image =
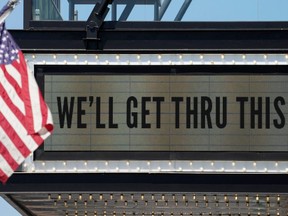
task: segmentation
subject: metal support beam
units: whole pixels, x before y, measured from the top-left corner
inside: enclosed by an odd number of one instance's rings
[[[160,0],[155,0],[154,7],[154,21],[159,21],[160,20],[159,17],[159,9],[161,4]]]
[[[175,21],[181,21],[183,17],[186,12],[192,1],[193,0],[185,0],[177,15],[174,20]]]
[[[162,19],[165,13],[171,2],[171,0],[164,0],[164,1],[161,6],[159,10],[159,20],[163,20]]]
[[[112,8],[111,13],[112,11],[111,15],[111,19],[112,21],[116,21],[117,19],[117,5],[114,0],[112,4]]]
[[[128,1],[125,8],[122,13],[120,17],[119,16],[119,21],[126,21],[128,18],[135,5],[135,2],[131,1]]]
[[[86,37],[84,40],[84,41],[86,48],[91,50],[91,49],[95,50],[98,49],[98,42],[100,39],[98,36],[98,32],[109,10],[108,5],[109,4],[110,4],[114,1],[112,0],[104,0],[100,2],[102,3],[96,3],[96,4],[91,13],[86,23],[87,24],[86,29],[87,36]]]
[[[70,0],[69,3],[69,20],[74,20],[74,16],[75,4],[73,0]]]

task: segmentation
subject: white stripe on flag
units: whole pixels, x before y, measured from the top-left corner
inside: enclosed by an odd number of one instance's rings
[[[25,159],[23,155],[21,153],[15,146],[14,144],[3,129],[4,128],[0,127],[0,140],[1,140],[3,145],[5,146],[7,150],[10,154],[13,159],[20,165]]]
[[[12,76],[19,86],[22,87],[22,84],[21,75],[17,69],[15,67],[10,64],[9,65],[5,65],[5,67],[7,71],[10,75],[11,76]]]
[[[31,100],[31,105],[32,113],[33,117],[34,131],[37,132],[41,130],[43,126],[42,125],[42,119],[41,104],[39,98],[40,98],[39,93],[39,88],[34,77],[32,73],[32,71],[30,71],[28,65],[27,67],[27,71],[29,91],[30,96]]]
[[[0,96],[0,102],[1,112],[6,114],[5,115],[5,116],[10,125],[14,128],[15,131],[23,142],[27,147],[30,151],[34,151],[38,146],[36,142],[34,140],[28,133],[24,126],[23,126],[22,122],[20,122],[14,114],[9,108],[2,98]]]
[[[24,103],[18,95],[14,88],[6,78],[5,79],[4,73],[2,69],[0,69],[0,82],[9,96],[11,101],[13,102],[16,107],[18,107],[21,112],[25,115],[25,110]],[[11,98],[11,95],[13,95],[13,98]]]
[[[44,134],[39,134],[43,140],[45,139],[51,135],[51,133],[52,132],[48,131]],[[48,123],[52,123],[53,122],[52,115],[49,109],[48,110],[48,114],[47,121]]]
[[[14,171],[13,170],[7,162],[2,156],[0,153],[0,168],[8,177],[12,175]]]

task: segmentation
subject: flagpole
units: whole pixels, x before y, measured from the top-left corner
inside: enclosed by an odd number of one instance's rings
[[[9,0],[6,5],[7,6],[3,8],[0,13],[0,23],[3,23],[5,20],[10,14],[19,2],[19,0]]]

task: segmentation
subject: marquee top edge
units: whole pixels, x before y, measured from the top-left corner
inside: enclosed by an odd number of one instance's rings
[[[85,23],[81,24],[72,22],[67,23],[63,22],[56,28],[57,22],[46,21],[44,25],[37,21],[34,27],[28,30],[10,30],[10,32],[20,47],[25,52],[57,53],[58,52],[89,53],[93,52],[108,53],[202,53],[284,53],[288,52],[288,22],[192,22],[176,23],[166,22],[162,23],[158,22],[105,22],[97,32],[91,36],[85,29]]]

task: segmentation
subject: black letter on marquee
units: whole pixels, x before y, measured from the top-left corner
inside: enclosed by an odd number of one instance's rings
[[[118,128],[118,124],[113,123],[113,97],[109,97],[109,128]]]
[[[132,112],[131,114],[131,103],[133,103],[133,107],[136,108],[137,108],[137,99],[133,96],[132,96],[127,99],[127,111],[126,118],[127,126],[130,128],[137,128],[138,120],[137,116],[137,112]],[[133,117],[133,121],[131,121],[131,116]]]
[[[82,116],[86,114],[86,112],[83,108],[82,110],[82,102],[85,101],[86,103],[87,99],[86,97],[78,97],[77,100],[77,106],[78,104],[77,109],[78,107],[77,112],[77,128],[87,128],[87,124],[86,123],[82,123]]]
[[[156,128],[161,128],[161,102],[164,102],[164,97],[153,97],[153,101],[156,102]]]
[[[101,99],[100,97],[96,97],[96,128],[105,128],[105,124],[101,123]]]
[[[172,97],[172,102],[175,102],[175,128],[179,128],[180,126],[180,102],[184,101],[183,100],[183,97]]]
[[[265,101],[266,107],[265,111],[266,115],[266,119],[265,124],[267,129],[271,128],[270,127],[270,98],[268,97],[266,97]]]
[[[248,100],[248,97],[236,97],[236,101],[239,102],[240,102],[240,127],[242,130],[245,126],[245,102],[249,101]]]
[[[258,116],[258,128],[262,128],[262,98],[260,97],[258,97],[258,107],[256,110],[256,104],[255,97],[251,97],[251,107],[250,118],[250,122],[251,128],[255,128],[255,116]]]
[[[63,109],[62,111],[61,97],[57,97],[58,112],[59,116],[59,120],[60,128],[63,128],[64,126],[65,116],[67,120],[67,128],[71,128],[74,104],[75,97],[71,97],[70,106],[70,110],[68,107],[68,98],[64,96]]]
[[[278,122],[275,118],[273,121],[275,127],[279,129],[283,128],[285,125],[285,117],[282,111],[279,106],[278,102],[280,102],[281,105],[285,105],[285,101],[284,98],[279,96],[280,97],[275,98],[274,102],[274,106],[277,113],[280,118],[280,122]]]
[[[150,114],[150,111],[146,109],[146,102],[152,101],[151,100],[151,98],[149,97],[142,97],[142,128],[151,128],[151,124],[147,123],[146,122],[146,116]]]
[[[191,128],[191,115],[193,115],[193,128],[198,128],[198,98],[196,97],[193,98],[193,110],[191,110],[191,99],[192,98],[188,97],[186,99],[186,128]]]
[[[220,123],[220,113],[221,115],[220,107],[221,103],[220,101],[220,97],[216,97],[216,124],[218,128],[222,128],[226,127],[227,123],[227,97],[223,97],[223,103],[222,101],[223,106],[222,115],[223,116],[222,123]]]
[[[212,108],[212,102],[210,98],[205,96],[204,96],[202,97],[201,98],[201,128],[205,128],[206,124],[205,123],[205,119],[207,119],[208,128],[212,128],[211,114]],[[206,109],[206,104],[208,105]]]

